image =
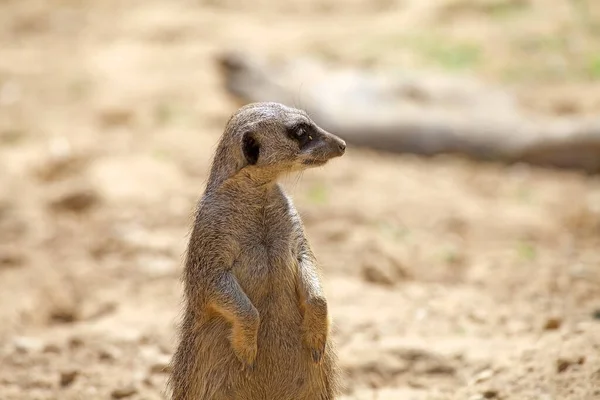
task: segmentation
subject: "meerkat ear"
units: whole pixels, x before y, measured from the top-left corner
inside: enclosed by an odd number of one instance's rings
[[[251,165],[255,165],[258,161],[259,156],[260,152],[260,145],[252,132],[246,132],[243,136],[242,145],[242,149],[247,162]]]

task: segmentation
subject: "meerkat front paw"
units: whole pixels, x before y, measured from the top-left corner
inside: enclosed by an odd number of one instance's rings
[[[324,353],[329,332],[329,317],[328,313],[327,302],[325,298],[321,296],[315,296],[308,301],[305,311],[303,331],[304,341],[306,345],[310,350],[312,358],[315,363],[320,363]]]
[[[325,352],[326,345],[327,341],[327,333],[319,333],[315,332],[305,331],[304,338],[305,345],[306,345],[310,352],[313,362],[320,363]]]
[[[257,341],[255,336],[254,338],[239,336],[234,336],[232,343],[233,350],[236,356],[241,363],[244,370],[253,370],[257,354]]]
[[[232,332],[231,343],[235,354],[242,364],[244,370],[251,370],[254,368],[254,364],[257,354],[258,348],[257,344],[258,336],[259,321],[258,312],[255,311],[252,315],[252,318],[248,317],[245,324],[234,325]]]

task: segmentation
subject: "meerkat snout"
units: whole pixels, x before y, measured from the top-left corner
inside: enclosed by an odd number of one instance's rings
[[[326,131],[313,123],[296,128],[293,135],[302,137],[307,136],[302,140],[300,140],[301,150],[300,157],[301,163],[305,166],[315,166],[322,165],[331,159],[342,156],[345,153],[346,145],[345,141],[333,134]]]
[[[336,136],[335,139],[336,139],[334,143],[335,148],[336,152],[337,150],[338,156],[342,156],[345,152],[346,146],[346,142],[340,138]]]
[[[346,145],[345,141],[335,135],[323,130],[323,129],[317,127],[317,130],[321,131],[322,139],[324,141],[324,145],[327,146],[326,152],[328,153],[329,158],[333,158],[341,156],[345,153]]]

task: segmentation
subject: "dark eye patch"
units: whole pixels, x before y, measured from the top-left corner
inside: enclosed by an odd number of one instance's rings
[[[300,148],[304,147],[313,140],[315,139],[315,133],[314,128],[310,125],[306,123],[300,123],[293,126],[287,130],[288,136],[293,140],[297,141]]]

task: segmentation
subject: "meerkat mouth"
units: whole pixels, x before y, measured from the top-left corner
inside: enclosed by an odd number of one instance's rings
[[[326,164],[328,160],[318,159],[307,159],[302,161],[303,164],[306,165],[314,166],[318,166]]]

